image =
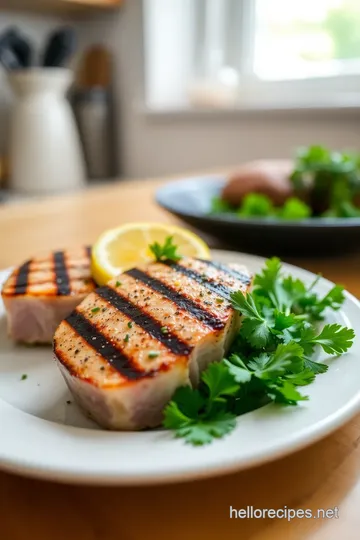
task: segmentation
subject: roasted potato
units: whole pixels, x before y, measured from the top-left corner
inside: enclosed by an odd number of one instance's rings
[[[290,176],[294,166],[292,160],[261,160],[247,163],[241,166],[229,176],[228,181],[223,190],[222,194],[222,198],[226,201],[235,206],[241,204],[242,200],[248,193],[253,192],[267,195],[273,202],[277,206],[281,206],[287,199],[293,195],[293,186],[290,180]]]

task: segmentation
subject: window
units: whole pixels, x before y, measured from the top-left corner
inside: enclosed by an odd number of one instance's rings
[[[198,107],[257,108],[277,107],[360,106],[360,0],[302,0],[298,2],[287,0],[144,0],[144,29],[146,100],[149,107],[157,109]]]
[[[360,72],[360,4],[358,0],[303,0],[299,2],[289,2],[285,0],[257,0],[255,40],[254,72],[259,78],[269,80],[296,79],[327,76],[335,76],[352,74]],[[276,58],[277,62],[272,62],[272,58]]]

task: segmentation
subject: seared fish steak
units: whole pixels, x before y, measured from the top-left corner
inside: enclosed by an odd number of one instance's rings
[[[90,248],[82,247],[81,248],[52,252],[40,257],[33,258],[14,270],[5,283],[1,292],[7,314],[8,320],[8,333],[14,340],[31,344],[38,343],[51,343],[57,327],[89,293],[95,289],[95,284],[91,277],[90,266]]]
[[[111,429],[135,430],[159,425],[164,407],[179,386],[198,384],[201,371],[211,362],[221,360],[226,353],[240,325],[240,315],[233,310],[230,301],[230,292],[238,290],[247,291],[252,281],[246,269],[237,265],[226,266],[214,262],[183,258],[179,263],[152,263],[125,272],[116,279],[91,293],[60,325],[55,334],[54,343],[55,357],[69,387],[78,403],[102,426]]]

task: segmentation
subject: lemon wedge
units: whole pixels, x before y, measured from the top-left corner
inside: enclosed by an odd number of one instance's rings
[[[155,242],[163,244],[168,236],[173,237],[173,243],[178,247],[177,251],[181,256],[210,259],[210,249],[201,238],[187,229],[167,224],[151,223],[129,223],[104,232],[95,243],[92,250],[92,274],[94,279],[99,285],[103,285],[123,272],[138,265],[153,261],[154,257],[149,246]]]

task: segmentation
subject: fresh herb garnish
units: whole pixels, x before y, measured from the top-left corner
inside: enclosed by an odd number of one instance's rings
[[[310,196],[310,203],[316,215],[324,213],[327,217],[355,217],[360,215],[359,209],[354,206],[354,197],[360,192],[360,162],[359,155],[332,151],[322,146],[315,145],[310,147],[300,148],[298,152],[294,170],[291,178],[297,191],[308,191]]]
[[[318,375],[326,371],[328,366],[312,358],[317,346],[322,347],[325,353],[332,355],[344,354],[351,346],[354,338],[354,330],[335,324],[327,324],[321,330],[317,328],[318,321],[322,320],[326,309],[339,310],[344,300],[343,287],[335,286],[322,298],[313,291],[316,281],[308,287],[302,281],[291,276],[283,277],[281,273],[281,263],[277,258],[266,261],[265,268],[254,277],[254,290],[246,295],[240,291],[231,294],[232,306],[243,315],[242,325],[227,358],[218,363],[210,364],[202,374],[199,388],[182,387],[178,389],[164,411],[164,427],[173,430],[175,435],[194,445],[206,444],[229,433],[236,426],[236,417],[271,402],[292,406],[309,398],[299,389],[312,383]]]
[[[168,334],[169,332],[168,328],[166,326],[162,326],[164,327],[161,327],[161,333],[164,334]]]
[[[221,363],[214,363],[209,366],[202,376],[202,390],[193,390],[188,387],[181,387],[175,392],[173,399],[165,409],[164,427],[174,430],[177,437],[184,437],[186,441],[195,445],[201,445],[211,442],[213,438],[220,438],[235,428],[236,415],[226,410],[225,405],[225,396],[232,396],[236,393],[238,386],[229,371]]]
[[[91,310],[92,313],[96,313],[100,311],[100,307],[95,307],[92,309]]]
[[[319,145],[314,145],[298,149],[290,179],[293,185],[293,197],[288,199],[281,207],[276,207],[270,197],[261,193],[249,192],[242,200],[240,207],[233,206],[219,197],[212,198],[210,214],[231,214],[243,218],[276,218],[282,220],[300,220],[312,217],[352,218],[360,216],[360,155],[356,153],[350,153],[334,151]]]
[[[295,197],[290,197],[284,204],[277,212],[276,214],[280,219],[289,220],[300,220],[305,219],[311,217],[312,211],[310,207],[305,203],[299,199]]]
[[[130,337],[129,334],[126,334],[125,338],[124,339],[125,344],[126,343],[129,342]]]
[[[263,217],[270,216],[275,214],[275,210],[271,201],[267,196],[260,194],[254,193],[250,193],[245,196],[241,205],[237,210],[237,214],[241,217]]]
[[[123,284],[119,281],[116,281],[115,286],[115,287],[119,287]]]
[[[158,357],[159,356],[159,352],[157,351],[150,351],[148,354],[148,358],[153,359]]]
[[[129,327],[127,328],[132,328],[133,325],[131,321],[129,321],[127,325]]]
[[[27,374],[23,374],[21,377],[21,381],[25,380],[29,377],[28,376]]]
[[[167,260],[175,262],[179,261],[183,257],[177,252],[178,246],[173,243],[173,236],[168,236],[165,240],[164,244],[161,245],[159,242],[155,242],[148,247],[152,253],[157,261],[162,261]]]
[[[311,217],[312,211],[309,205],[296,197],[289,198],[282,207],[275,207],[269,197],[265,195],[256,193],[249,193],[244,197],[240,207],[232,207],[226,203],[226,205],[220,204],[224,202],[218,197],[212,198],[210,214],[231,213],[241,218],[274,218],[293,221],[300,220]],[[351,212],[350,208],[348,211]]]
[[[232,213],[234,212],[234,208],[226,201],[219,197],[213,197],[211,203],[211,213],[217,214],[222,213]]]

